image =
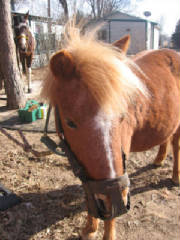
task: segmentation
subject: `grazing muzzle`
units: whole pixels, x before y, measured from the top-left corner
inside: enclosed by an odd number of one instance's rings
[[[127,212],[130,208],[130,195],[129,192],[127,198],[127,202],[126,206],[125,203],[122,197],[122,193],[127,187],[128,189],[130,185],[130,181],[126,172],[125,174],[117,178],[97,181],[90,180],[86,182],[83,182],[83,187],[85,191],[87,199],[87,203],[88,213],[94,217],[99,218],[104,220],[108,220],[116,217],[123,214],[127,213]]]

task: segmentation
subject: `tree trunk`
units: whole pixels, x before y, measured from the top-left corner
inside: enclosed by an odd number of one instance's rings
[[[11,18],[10,5],[10,0],[1,0],[0,3],[0,62],[2,74],[4,76],[5,86],[7,97],[7,105],[9,109],[13,109],[21,107],[25,104],[25,100],[26,100],[22,85],[19,71],[17,65],[15,46],[13,37],[12,28]]]
[[[4,78],[1,70],[1,64],[0,66],[0,90],[4,89],[3,88],[3,82]]]
[[[48,16],[48,33],[51,33],[52,31],[51,26],[52,28],[51,24],[52,25],[51,21],[50,17],[51,19],[51,2],[52,1],[48,0],[48,6],[47,10]]]

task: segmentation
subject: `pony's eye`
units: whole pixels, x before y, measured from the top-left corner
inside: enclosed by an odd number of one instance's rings
[[[77,127],[75,123],[69,119],[66,119],[66,124],[71,128],[76,129]]]

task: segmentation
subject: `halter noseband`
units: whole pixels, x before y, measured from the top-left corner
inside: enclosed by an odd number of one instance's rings
[[[126,189],[126,188],[130,186],[130,182],[128,176],[126,172],[121,176],[113,179],[97,180],[90,179],[84,167],[78,160],[75,155],[72,151],[67,141],[64,137],[64,132],[62,126],[58,108],[56,107],[55,111],[57,122],[58,132],[62,135],[61,140],[60,146],[64,152],[65,152],[73,171],[74,175],[80,179],[82,183],[86,195],[87,203],[88,213],[94,217],[99,218],[104,220],[108,220],[114,218],[118,216],[126,213],[130,208],[130,196],[128,192],[128,195],[127,203],[126,207],[122,198],[122,191]],[[54,141],[50,139],[47,135],[48,124],[50,115],[51,107],[49,107],[44,131],[44,135],[40,140],[47,145],[52,152],[52,146],[55,150],[55,145],[57,146]],[[103,199],[108,199],[110,201],[111,205],[110,209],[107,209],[105,203]],[[126,171],[125,167],[126,155],[122,150],[122,154],[124,169]],[[61,155],[57,151],[56,154]],[[103,198],[99,198],[100,194]]]
[[[30,38],[24,34],[25,35],[20,35],[15,38],[18,40],[22,38],[25,38],[27,40]]]
[[[21,39],[26,39],[26,45],[28,44],[29,37],[27,35],[23,34],[20,35],[16,37],[15,36],[15,40],[19,41],[17,40]],[[19,48],[19,50],[22,55],[26,55],[27,56],[31,55],[31,51],[28,51],[28,47],[27,45],[25,49],[25,51],[24,51]],[[15,43],[18,44],[18,43],[19,42]]]

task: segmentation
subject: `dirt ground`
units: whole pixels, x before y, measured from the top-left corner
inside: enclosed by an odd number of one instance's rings
[[[86,210],[83,191],[79,180],[74,176],[66,158],[54,155],[38,158],[29,153],[25,153],[22,149],[0,132],[0,182],[20,196],[23,200],[21,204],[0,213],[0,240],[78,240],[80,232],[86,217]],[[158,168],[154,168],[152,164],[157,153],[158,147],[146,152],[131,154],[127,162],[127,169],[131,182],[131,210],[125,215],[118,217],[116,225],[117,233],[117,240],[175,240],[179,239],[180,233],[180,189],[171,183],[172,167],[172,156],[170,152],[162,167]],[[24,135],[35,150],[40,151],[46,150],[46,148],[40,141],[42,133],[24,131]],[[33,74],[34,81],[40,80],[41,70],[35,70]],[[6,130],[14,137],[21,141],[17,130]],[[98,240],[102,239],[103,229],[103,223],[101,223],[97,239]],[[1,106],[5,105],[5,100],[0,100]],[[57,138],[55,134],[51,134],[52,137]]]

